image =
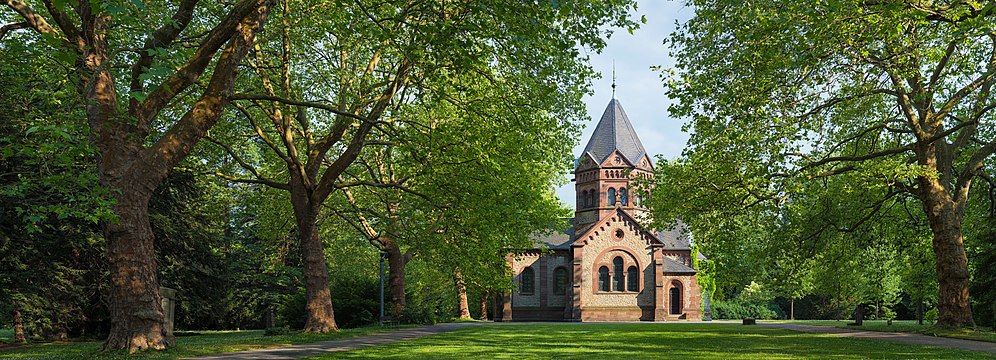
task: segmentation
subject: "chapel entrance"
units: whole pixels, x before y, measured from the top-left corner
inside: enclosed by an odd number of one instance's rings
[[[670,290],[670,313],[676,315],[681,313],[681,289],[677,287],[672,287]]]

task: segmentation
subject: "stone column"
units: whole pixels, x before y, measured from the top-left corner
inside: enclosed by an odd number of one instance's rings
[[[177,290],[165,287],[160,287],[160,294],[162,301],[162,308],[164,316],[164,325],[167,337],[171,339],[173,338],[174,322],[175,307],[177,296]]]

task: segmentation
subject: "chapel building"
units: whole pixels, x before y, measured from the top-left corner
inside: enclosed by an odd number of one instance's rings
[[[672,231],[658,231],[645,228],[638,223],[648,210],[643,203],[649,196],[649,185],[654,176],[653,164],[619,101],[611,99],[583,152],[577,160],[574,175],[577,198],[575,216],[567,221],[569,228],[546,235],[534,237],[535,248],[517,250],[506,256],[514,275],[515,290],[500,297],[496,321],[677,321],[700,320],[700,294],[693,265],[690,239],[683,224],[679,223]]]

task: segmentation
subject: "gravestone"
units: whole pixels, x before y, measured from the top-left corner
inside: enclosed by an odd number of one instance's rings
[[[165,287],[160,287],[160,294],[162,301],[162,307],[164,315],[164,325],[167,337],[173,338],[175,306],[177,297],[177,290]]]
[[[746,318],[741,321],[743,321],[743,325],[756,325],[756,320],[753,318]]]

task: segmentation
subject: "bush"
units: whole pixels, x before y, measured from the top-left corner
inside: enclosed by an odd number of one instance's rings
[[[925,321],[930,321],[928,322],[934,323],[936,322],[938,317],[938,313],[937,308],[933,308],[931,309],[925,313],[924,318]]]
[[[714,319],[737,320],[746,318],[765,319],[777,319],[783,316],[779,308],[773,304],[753,302],[731,301],[724,301],[716,300],[712,302],[712,313]]]

